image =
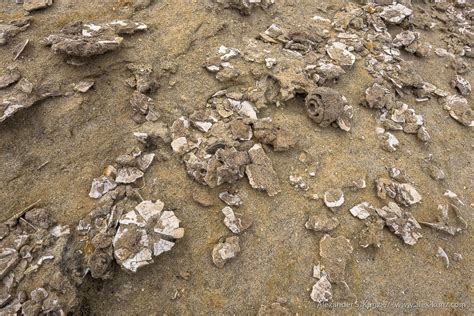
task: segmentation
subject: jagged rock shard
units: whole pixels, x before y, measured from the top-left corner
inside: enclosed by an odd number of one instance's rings
[[[240,252],[239,237],[234,236],[226,238],[225,242],[221,242],[217,244],[214,248],[212,252],[212,259],[214,264],[219,268],[223,268],[226,262],[234,257]]]
[[[422,237],[420,232],[421,228],[419,224],[410,212],[405,211],[399,207],[396,203],[389,202],[388,206],[385,206],[381,209],[376,209],[377,214],[385,220],[385,223],[390,229],[396,235],[403,239],[404,242],[409,245],[413,245],[416,244],[417,240]]]
[[[273,165],[271,160],[266,154],[264,150],[260,144],[255,144],[248,152],[250,159],[252,163],[246,166],[245,172],[246,172],[250,184],[253,188],[261,190],[265,190],[269,196],[273,196],[277,194],[281,191],[278,176],[273,168]]]
[[[239,234],[248,228],[252,225],[252,219],[247,216],[237,213],[235,213],[231,207],[227,206],[222,209],[222,213],[225,215],[224,222],[227,227],[235,234]]]
[[[351,127],[351,120],[353,115],[352,110],[352,106],[349,105],[347,99],[337,91],[333,89],[325,87],[319,87],[307,95],[305,102],[308,116],[315,122],[321,126],[326,127],[334,123],[345,131],[349,131]]]
[[[345,270],[346,264],[350,257],[353,251],[353,248],[349,240],[343,236],[339,236],[333,239],[330,235],[325,234],[320,242],[320,249],[321,263],[325,268],[330,282],[343,282],[345,279]]]
[[[308,220],[305,225],[306,229],[313,230],[317,232],[328,232],[334,230],[338,225],[339,227],[339,222],[336,217],[329,217],[324,213],[323,213],[319,215],[310,216]]]

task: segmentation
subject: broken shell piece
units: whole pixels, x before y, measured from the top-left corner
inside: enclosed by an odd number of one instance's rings
[[[219,268],[223,268],[226,262],[234,257],[240,252],[239,237],[234,236],[226,238],[225,242],[221,242],[216,245],[213,249],[212,254],[212,259],[214,264]]]
[[[227,191],[219,193],[219,198],[229,206],[237,206],[237,207],[242,205],[242,199],[237,195],[231,194]]]
[[[385,220],[385,223],[390,229],[396,235],[403,239],[404,242],[409,245],[413,245],[416,244],[417,240],[422,237],[420,232],[421,228],[419,224],[410,212],[405,211],[399,207],[396,203],[389,202],[389,204],[381,209],[376,209],[377,214]]]
[[[44,41],[47,46],[51,46],[51,50],[56,54],[61,53],[73,57],[85,58],[103,54],[118,49],[121,45],[123,38],[116,35],[125,34],[132,34],[138,31],[142,31],[147,29],[146,25],[142,23],[138,23],[127,20],[116,20],[108,23],[98,24],[77,22],[67,25],[58,33],[49,35]]]
[[[462,96],[467,96],[471,94],[471,86],[469,82],[469,81],[458,75],[456,75],[456,77],[452,82],[452,86],[458,90]]]
[[[330,190],[325,192],[324,195],[324,202],[327,207],[331,208],[335,208],[341,206],[344,202],[344,194],[342,190],[338,189],[332,189]]]
[[[438,205],[438,209],[441,213],[438,217],[438,221],[433,223],[427,222],[421,222],[419,223],[430,227],[437,230],[445,232],[453,236],[457,234],[462,232],[463,230],[467,229],[467,223],[461,215],[460,210],[455,205],[451,205],[451,206],[455,212],[456,218],[457,219],[451,220],[448,215],[449,209],[449,205]]]
[[[367,202],[363,202],[353,207],[349,210],[352,215],[360,219],[365,219],[374,214],[375,214],[375,209],[372,205]]]
[[[306,229],[311,230],[313,230],[317,232],[328,232],[334,230],[338,225],[339,227],[339,222],[336,217],[328,217],[324,212],[323,214],[311,216],[308,219],[308,220],[305,225]]]
[[[345,279],[345,270],[347,262],[350,258],[353,251],[353,248],[349,239],[348,239],[343,236],[339,236],[335,238],[331,237],[330,235],[326,234],[321,238],[320,243],[320,250],[321,262],[322,266],[324,266],[328,276],[328,279],[331,283],[336,282],[343,282]]]
[[[144,173],[139,169],[135,167],[126,167],[118,170],[116,179],[116,183],[121,183],[126,184],[133,183],[144,176]]]
[[[138,92],[143,93],[147,93],[153,90],[157,85],[157,84],[154,78],[152,78],[153,69],[152,65],[148,64],[129,64],[127,67],[134,75],[131,80],[133,81],[133,86]]]
[[[385,133],[380,134],[381,145],[382,149],[383,149],[389,152],[393,152],[396,151],[400,143],[399,141],[392,133],[388,132],[383,132]]]
[[[149,264],[153,262],[153,257],[170,250],[174,245],[174,240],[184,237],[184,229],[179,227],[179,221],[172,211],[162,211],[164,207],[164,203],[159,200],[155,202],[149,201],[144,201],[137,205],[134,210],[122,215],[120,220],[118,229],[113,239],[114,256],[118,264],[124,269],[132,272],[136,272],[138,268]]]
[[[222,212],[225,216],[224,222],[227,227],[235,234],[239,234],[248,228],[252,225],[252,220],[248,217],[244,215],[237,213],[235,213],[231,207],[227,206],[222,209]]]
[[[380,198],[384,199],[388,196],[396,200],[396,202],[405,206],[409,206],[421,202],[422,198],[413,185],[409,183],[401,183],[388,179],[380,178],[376,180],[377,193]]]
[[[273,196],[277,194],[281,191],[278,176],[273,168],[273,165],[271,160],[266,154],[261,145],[262,144],[255,144],[248,152],[252,163],[246,166],[245,171],[248,178],[250,184],[253,188],[261,190],[265,190],[269,196]]]
[[[331,58],[342,66],[349,66],[349,67],[353,65],[355,61],[355,55],[348,51],[346,45],[340,42],[334,42],[334,43],[326,48],[327,53]]]
[[[326,127],[333,123],[337,123],[340,128],[346,131],[350,130],[352,115],[352,106],[349,105],[347,99],[337,91],[333,89],[325,87],[319,87],[307,95],[305,102],[308,116],[315,122],[321,126]]]
[[[398,3],[390,5],[386,6],[385,5],[380,15],[380,17],[387,22],[391,23],[392,24],[399,24],[407,17],[411,15],[413,11],[409,8],[399,3]]]
[[[85,93],[94,85],[94,81],[88,80],[83,80],[85,81],[80,81],[80,82],[74,85],[74,90],[78,92]]]
[[[442,102],[444,109],[448,111],[451,117],[460,123],[466,126],[473,127],[474,125],[474,111],[467,101],[467,99],[457,95],[451,95],[444,99]]]
[[[319,304],[331,301],[332,299],[332,287],[325,273],[323,273],[319,278],[319,279],[313,287],[310,296],[313,301]]]
[[[174,152],[178,154],[183,154],[185,153],[187,148],[188,148],[188,143],[186,137],[179,137],[171,142],[171,146]]]
[[[97,199],[103,196],[103,195],[117,187],[117,185],[115,181],[109,177],[105,176],[102,176],[102,177],[94,179],[92,182],[91,188],[89,194],[90,198]]]
[[[446,253],[443,248],[439,247],[438,247],[437,251],[436,256],[437,257],[442,259],[444,263],[446,268],[449,268],[449,259]]]

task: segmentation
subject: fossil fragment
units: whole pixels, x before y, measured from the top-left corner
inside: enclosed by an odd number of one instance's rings
[[[248,216],[238,213],[234,212],[232,208],[228,206],[227,206],[222,209],[222,213],[223,213],[225,217],[224,222],[227,227],[235,234],[239,234],[250,227],[252,225],[252,221]]]
[[[229,193],[228,191],[224,191],[224,192],[219,193],[219,198],[225,203],[229,206],[234,206],[238,207],[242,205],[242,200],[239,195]]]
[[[93,180],[89,194],[90,198],[98,199],[111,190],[113,190],[117,185],[115,181],[109,177],[105,176],[101,176],[100,178],[97,178]]]
[[[344,194],[342,190],[338,189],[332,189],[330,190],[325,192],[323,197],[325,205],[330,208],[335,208],[341,206],[344,202]]]
[[[437,230],[445,232],[453,236],[457,234],[462,232],[463,230],[467,229],[467,223],[463,217],[459,208],[451,203],[451,208],[454,210],[456,218],[451,220],[449,217],[449,211],[450,205],[438,205],[438,209],[440,213],[438,217],[438,222],[420,222],[420,224],[425,225]]]
[[[380,13],[380,17],[387,22],[393,24],[399,24],[407,17],[411,15],[413,11],[409,8],[399,3],[395,3],[397,4],[393,4],[386,6],[384,6],[382,12]]]
[[[393,152],[396,151],[400,143],[398,139],[392,133],[388,132],[384,132],[380,134],[379,135],[381,142],[381,148],[389,152]]]
[[[91,89],[93,87],[95,82],[91,80],[83,80],[74,85],[74,90],[78,92],[85,93]]]
[[[51,50],[57,54],[61,53],[74,57],[82,57],[86,58],[107,53],[107,52],[115,50],[119,48],[123,40],[120,34],[132,34],[138,31],[142,31],[147,29],[146,24],[134,22],[127,20],[115,20],[111,22],[100,24],[78,22],[67,25],[58,33],[49,35],[44,41],[47,46],[51,46]]]
[[[130,64],[126,67],[133,73],[133,77],[127,82],[140,93],[147,93],[154,90],[157,86],[156,80],[152,77],[153,69],[152,65],[148,64]]]
[[[451,117],[463,125],[471,127],[474,126],[474,111],[468,102],[466,98],[456,95],[452,95],[447,97],[441,101],[443,105],[444,109],[448,111]]]
[[[116,183],[125,184],[133,183],[144,176],[144,173],[139,169],[135,167],[123,167],[125,168],[120,168],[117,173],[116,182]]]
[[[239,237],[235,236],[225,238],[225,242],[220,242],[213,248],[212,255],[212,259],[214,264],[219,268],[223,268],[227,261],[235,257],[240,252]]]
[[[452,82],[452,86],[457,89],[462,96],[467,96],[471,94],[471,85],[468,80],[458,75],[456,75],[456,77]]]
[[[332,59],[340,65],[342,66],[346,66],[351,67],[355,62],[355,55],[348,51],[346,45],[340,42],[335,42],[326,48],[327,53],[331,59]]]
[[[268,157],[260,144],[255,144],[248,152],[252,164],[247,165],[245,169],[250,184],[253,188],[266,191],[269,196],[273,196],[277,194],[281,191],[278,177],[273,167],[272,160]]]
[[[137,205],[134,210],[123,215],[119,221],[119,227],[113,239],[114,255],[115,258],[122,268],[134,272],[139,268],[153,262],[152,256],[157,256],[164,252],[171,250],[175,243],[175,240],[183,237],[184,233],[184,229],[179,227],[179,220],[172,211],[163,211],[164,203],[159,200],[155,202],[149,201],[144,201]]]
[[[314,230],[316,232],[328,232],[333,230],[337,227],[339,226],[339,222],[336,217],[328,217],[324,212],[323,214],[310,216],[307,221],[305,225],[306,229],[310,230]]]
[[[422,199],[420,194],[416,190],[414,186],[409,183],[402,183],[392,180],[384,178],[380,178],[376,180],[377,193],[380,198],[385,199],[388,197],[393,198],[398,203],[405,206],[409,206],[415,204],[420,203]]]
[[[365,219],[374,214],[375,209],[372,205],[367,202],[363,202],[357,205],[356,205],[349,210],[352,215],[360,219]]]
[[[417,240],[422,237],[420,232],[421,228],[419,224],[410,212],[405,211],[399,207],[396,203],[389,202],[389,204],[381,209],[376,209],[377,214],[385,220],[385,225],[387,225],[393,233],[403,239],[404,243],[411,245],[416,244]]]
[[[313,287],[310,296],[313,301],[319,304],[322,303],[328,302],[332,300],[332,286],[328,279],[327,274],[323,271],[321,271],[318,276],[314,276],[319,279]]]
[[[348,103],[347,99],[334,89],[324,87],[320,87],[308,94],[305,101],[307,113],[311,119],[322,127],[326,127],[334,123],[335,124],[345,131],[349,131],[351,127],[351,122],[353,114],[353,108]]]

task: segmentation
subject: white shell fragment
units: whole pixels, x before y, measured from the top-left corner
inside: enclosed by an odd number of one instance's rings
[[[117,183],[111,178],[106,176],[101,176],[100,178],[96,178],[93,180],[89,194],[89,198],[90,197],[94,199],[97,199],[103,196],[103,195],[117,187]]]
[[[365,219],[369,217],[370,215],[374,214],[375,209],[372,205],[367,202],[363,202],[353,207],[349,210],[352,215],[360,219]]]
[[[342,66],[351,66],[355,63],[355,59],[356,59],[355,55],[348,51],[346,45],[340,42],[334,42],[332,45],[328,46],[326,50],[328,55],[335,61],[341,65]]]
[[[344,201],[344,194],[342,190],[338,189],[332,189],[330,190],[325,192],[323,197],[325,205],[330,208],[335,208],[340,206],[343,205]]]
[[[400,143],[399,141],[392,133],[388,132],[384,132],[380,137],[381,141],[381,147],[385,150],[389,152],[393,152],[396,151]]]
[[[159,201],[153,202],[148,200],[142,202],[135,207],[135,209],[123,215],[120,220],[118,229],[113,239],[114,256],[118,264],[124,269],[132,272],[136,272],[138,268],[149,264],[153,262],[153,256],[157,256],[171,249],[174,245],[174,240],[184,237],[184,229],[179,227],[179,221],[172,211],[162,211],[164,207],[164,203]]]
[[[248,228],[252,225],[252,220],[246,216],[234,212],[232,208],[228,206],[227,206],[222,209],[222,213],[223,213],[225,217],[224,219],[224,223],[233,233],[238,234],[239,234]]]
[[[116,179],[116,183],[120,183],[127,184],[133,183],[144,176],[144,173],[139,169],[135,167],[126,167],[118,170]]]
[[[399,3],[398,3],[387,6],[385,6],[383,10],[380,14],[380,17],[386,21],[393,24],[400,24],[406,17],[411,15],[413,11],[409,8]]]
[[[229,206],[234,206],[238,207],[242,205],[242,200],[239,195],[229,193],[228,191],[224,191],[224,192],[219,193],[219,198],[225,203]]]
[[[386,224],[394,234],[402,238],[405,243],[409,245],[413,245],[416,244],[417,240],[422,237],[420,232],[421,228],[419,224],[410,212],[405,211],[399,207],[396,203],[389,202],[388,206],[385,206],[381,209],[376,209],[377,214],[385,220]]]
[[[328,302],[332,300],[332,288],[331,284],[328,279],[326,274],[323,271],[320,276],[319,279],[313,287],[310,295],[311,299],[318,304]]]

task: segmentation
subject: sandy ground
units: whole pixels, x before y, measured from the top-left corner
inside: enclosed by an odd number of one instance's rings
[[[355,109],[353,130],[348,134],[332,128],[319,129],[306,117],[302,99],[295,99],[283,108],[267,108],[260,116],[272,116],[276,121],[290,125],[301,137],[297,147],[287,152],[269,154],[282,184],[282,193],[273,198],[252,189],[244,179],[237,186],[244,201],[242,210],[253,217],[254,225],[241,236],[242,253],[220,270],[212,264],[210,252],[220,237],[232,235],[222,222],[221,203],[217,197],[218,189],[203,188],[187,176],[181,162],[175,158],[157,163],[147,172],[142,195],[146,198],[159,198],[175,211],[186,231],[185,237],[169,252],[155,259],[155,263],[131,275],[117,269],[115,278],[107,281],[87,280],[83,288],[84,297],[81,309],[85,314],[117,315],[180,314],[255,314],[262,304],[267,305],[285,297],[289,311],[300,314],[333,314],[363,312],[386,313],[443,313],[466,314],[472,312],[473,240],[471,231],[452,237],[424,227],[422,239],[413,247],[404,245],[401,240],[385,229],[383,246],[378,250],[358,248],[357,236],[364,223],[353,218],[347,210],[361,201],[368,201],[379,207],[384,204],[375,195],[374,179],[387,174],[385,168],[395,166],[406,171],[423,197],[422,204],[410,208],[418,221],[433,221],[437,213],[437,205],[448,202],[443,193],[448,189],[456,193],[470,206],[473,200],[473,145],[472,130],[459,124],[434,100],[422,103],[407,100],[423,117],[434,141],[425,146],[412,135],[399,133],[400,149],[393,154],[380,150],[375,132],[375,112],[358,105],[363,93],[373,80],[364,69],[361,61],[357,61],[354,69],[334,86],[346,96]],[[160,77],[161,88],[153,95],[162,121],[168,123],[203,106],[212,93],[230,85],[219,83],[202,66],[207,54],[221,45],[240,48],[247,38],[252,38],[272,24],[294,25],[317,14],[329,17],[344,1],[295,1],[277,5],[268,12],[258,10],[246,18],[231,10],[209,10],[203,1],[156,1],[148,8],[133,14],[124,6],[125,1],[90,1],[56,0],[53,7],[35,14],[32,26],[0,49],[1,68],[14,63],[28,79],[35,83],[45,80],[61,81],[66,84],[89,78],[96,81],[94,89],[85,94],[51,99],[19,113],[0,125],[0,191],[1,218],[7,218],[23,207],[39,199],[63,223],[74,225],[91,210],[95,202],[87,196],[92,178],[100,174],[103,167],[135,143],[132,132],[137,130],[128,101],[132,92],[124,83],[129,74],[125,66],[130,62],[150,62],[158,69],[168,61],[179,65],[177,73]],[[350,238],[355,250],[346,270],[348,283],[357,298],[357,304],[336,308],[324,308],[311,301],[309,294],[313,285],[312,266],[319,261],[319,241],[323,234],[309,232],[304,226],[308,216],[320,212],[330,213],[321,201],[308,200],[288,183],[288,175],[305,170],[298,160],[298,154],[304,149],[321,162],[312,184],[317,193],[345,185],[360,177],[367,177],[368,189],[346,195],[346,204],[335,214],[342,225],[330,234]],[[128,38],[123,49],[96,58],[84,67],[70,66],[39,43],[44,37],[72,21],[108,21],[117,18],[132,18],[149,24],[150,31]],[[419,59],[412,56],[403,57],[415,61],[416,68],[425,79],[446,90],[454,92],[449,83],[456,73],[435,56]],[[430,153],[448,175],[444,181],[435,182],[422,167],[422,162]],[[215,201],[214,207],[202,208],[192,201],[191,194],[196,188],[212,191]],[[465,303],[461,308],[428,307],[412,310],[382,304],[431,303]],[[6,20],[22,15],[22,10],[10,1],[1,1],[0,19]],[[464,260],[451,263],[448,270],[435,255],[439,245],[450,255],[461,253]],[[32,41],[20,60],[13,62],[12,48],[27,38]],[[425,33],[428,41],[439,42],[439,33]],[[188,280],[177,277],[183,272],[191,273]],[[472,71],[464,77],[474,83]],[[246,77],[236,84],[247,86]],[[467,220],[472,223],[472,211]]]

